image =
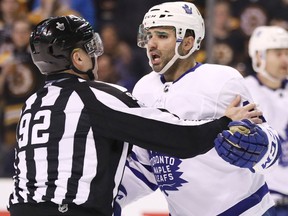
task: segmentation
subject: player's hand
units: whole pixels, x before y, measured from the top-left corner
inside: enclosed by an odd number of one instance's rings
[[[257,105],[254,103],[250,103],[244,106],[240,106],[239,108],[239,105],[241,101],[241,97],[238,95],[230,104],[225,111],[224,115],[233,120],[234,121],[236,121],[244,119],[248,119],[252,121],[252,122],[256,124],[260,124],[263,123],[262,119],[260,118],[259,117],[263,115],[262,111],[261,111],[257,109]]]
[[[233,121],[228,125],[229,129],[224,131],[218,135],[214,142],[215,144],[215,148],[220,157],[229,163],[238,167],[244,168],[248,168],[253,172],[253,167],[256,163],[260,161],[267,151],[269,142],[266,134],[260,127],[253,123],[249,120],[245,119],[241,121]]]

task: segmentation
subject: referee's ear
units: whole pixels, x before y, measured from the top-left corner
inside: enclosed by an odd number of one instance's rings
[[[75,67],[79,70],[81,71],[85,71],[87,70],[86,66],[87,68],[87,62],[88,58],[87,55],[84,50],[83,50],[79,48],[75,49],[74,49],[71,54],[71,59],[74,66]]]
[[[71,54],[71,58],[74,65],[76,64],[74,63],[78,64],[82,64],[81,63],[82,60],[81,55],[79,51],[81,49],[78,48],[76,49],[74,49]]]

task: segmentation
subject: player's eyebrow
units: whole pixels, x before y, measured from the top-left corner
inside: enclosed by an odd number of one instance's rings
[[[149,31],[147,34],[148,35],[156,34],[159,35],[169,35],[169,32],[165,31],[166,30],[162,31],[160,30],[156,30],[152,32]]]
[[[155,33],[159,35],[168,35],[169,33],[165,31],[156,31]]]

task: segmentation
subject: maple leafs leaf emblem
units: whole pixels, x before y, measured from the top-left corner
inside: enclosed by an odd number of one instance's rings
[[[185,183],[187,183],[187,181],[180,177],[184,173],[180,171],[180,167],[179,167],[182,162],[182,160],[177,158],[167,156],[167,155],[155,152],[150,151],[149,155],[150,157],[150,161],[152,165],[155,178],[156,178],[158,185],[161,191],[167,196],[169,196],[169,191],[178,191],[181,186]]]

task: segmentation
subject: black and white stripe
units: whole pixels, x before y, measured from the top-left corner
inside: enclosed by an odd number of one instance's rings
[[[56,76],[63,76],[60,81],[51,82],[29,98],[23,108],[20,121],[17,130],[18,147],[16,149],[16,158],[15,162],[16,174],[14,178],[15,182],[15,188],[10,200],[10,205],[21,203],[35,203],[49,201],[58,204],[74,203],[75,204],[94,208],[99,215],[112,215],[113,200],[117,193],[118,186],[121,180],[124,166],[129,147],[128,142],[139,146],[157,151],[162,151],[180,157],[190,157],[207,151],[214,146],[203,145],[207,143],[213,144],[213,140],[219,132],[226,128],[229,119],[224,118],[195,127],[199,123],[181,120],[170,113],[151,108],[139,108],[138,102],[123,91],[110,85],[99,82],[89,82],[68,74]]]

